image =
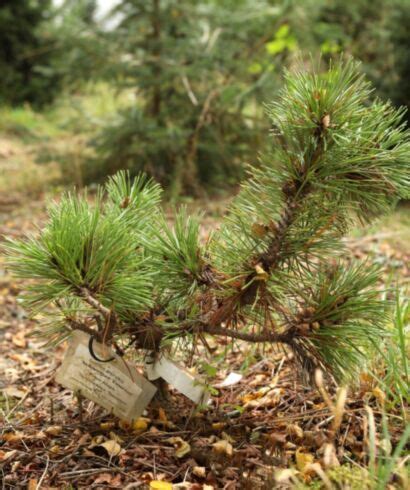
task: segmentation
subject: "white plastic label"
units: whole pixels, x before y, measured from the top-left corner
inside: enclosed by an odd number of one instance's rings
[[[191,374],[187,370],[170,360],[166,356],[162,355],[157,359],[154,359],[150,354],[145,362],[146,373],[149,380],[157,379],[160,377],[170,384],[179,391],[194,402],[198,404],[207,404],[209,397],[209,392],[201,379]]]

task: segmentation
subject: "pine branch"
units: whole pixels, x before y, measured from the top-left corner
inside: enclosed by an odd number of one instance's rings
[[[113,313],[109,308],[107,308],[100,302],[92,296],[90,292],[87,288],[82,287],[78,289],[82,298],[83,297],[87,303],[100,312],[107,321],[107,322],[113,320],[115,315]]]
[[[195,340],[206,334],[251,342],[280,342],[289,346],[302,366],[310,373],[317,367],[325,368],[339,379],[354,375],[365,360],[365,353],[384,337],[389,304],[378,297],[379,271],[366,264],[349,266],[335,261],[341,249],[341,237],[356,220],[367,221],[387,210],[410,187],[410,133],[401,123],[403,113],[379,101],[368,103],[370,90],[352,62],[335,65],[325,74],[312,74],[301,71],[287,75],[285,86],[278,100],[267,107],[275,129],[274,139],[277,144],[272,154],[265,156],[261,167],[254,168],[235,199],[220,229],[203,245],[200,239],[198,219],[189,217],[184,209],[176,214],[173,226],[168,224],[159,206],[160,191],[157,185],[140,177],[132,183],[126,172],[112,177],[106,187],[106,201],[101,190],[94,206],[85,197],[68,195],[50,209],[50,221],[39,237],[23,241],[10,241],[8,246],[9,264],[18,276],[38,281],[29,291],[26,304],[33,309],[43,309],[50,303],[61,301],[61,313],[68,325],[115,344],[116,335],[127,336],[136,348],[159,351],[180,337]],[[98,319],[106,324],[94,330],[89,325]],[[60,320],[61,336],[66,336],[64,325]]]

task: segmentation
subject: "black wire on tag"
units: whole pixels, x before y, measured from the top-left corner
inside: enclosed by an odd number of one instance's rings
[[[93,343],[95,339],[95,337],[94,336],[90,336],[89,342],[88,345],[89,351],[92,358],[99,362],[103,363],[112,362],[114,359],[115,361],[115,356],[108,359],[101,359],[97,357],[93,349]]]

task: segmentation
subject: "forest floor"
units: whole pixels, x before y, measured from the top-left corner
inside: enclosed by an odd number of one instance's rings
[[[0,253],[0,481],[3,489],[143,488],[208,490],[215,489],[328,488],[405,488],[409,428],[408,405],[394,382],[409,373],[394,372],[396,368],[380,358],[370,361],[353,387],[348,387],[347,396],[330,383],[319,390],[303,382],[296,372],[291,355],[272,345],[263,349],[240,344],[228,345],[222,340],[211,345],[216,348],[209,363],[212,367],[212,403],[205,409],[199,409],[181,394],[171,389],[168,401],[153,401],[144,416],[132,427],[105,413],[91,402],[78,402],[71,392],[56,383],[54,374],[64,355],[65,345],[47,351],[42,340],[31,335],[41,322],[41,318],[30,319],[18,303],[18,296],[26,284],[10,276]],[[383,263],[386,268],[385,282],[389,286],[397,284],[403,295],[410,288],[410,208],[404,205],[391,215],[370,229],[355,232],[347,242],[348,249],[355,257]],[[17,192],[0,198],[0,242],[8,237],[21,237],[43,223],[46,217],[44,199],[29,199],[22,193]],[[205,231],[216,222],[220,209],[215,207],[205,215]],[[386,344],[382,348],[396,356],[395,345]],[[231,385],[227,376],[231,373],[239,374]],[[400,323],[410,321],[407,310]]]

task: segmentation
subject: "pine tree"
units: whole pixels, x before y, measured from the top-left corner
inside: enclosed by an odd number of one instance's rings
[[[56,308],[48,310],[52,319],[42,332],[56,341],[66,338],[72,330],[79,329],[116,346],[125,345],[157,352],[181,348],[191,352],[210,335],[263,343],[279,342],[290,347],[308,374],[321,367],[338,379],[355,376],[371,348],[384,337],[389,304],[379,294],[380,269],[371,263],[342,260],[342,237],[356,221],[366,223],[387,211],[408,192],[410,181],[410,132],[402,125],[403,112],[379,101],[369,102],[370,86],[359,73],[354,61],[334,64],[327,73],[311,73],[301,69],[285,75],[286,83],[278,98],[267,106],[276,145],[258,170],[251,169],[220,228],[204,244],[199,237],[200,220],[183,211],[177,212],[173,226],[168,224],[160,207],[161,187],[141,176],[132,182],[124,171],[112,177],[93,203],[84,196],[68,194],[59,202],[51,205],[48,224],[37,237],[8,243],[9,265],[17,276],[34,280],[24,298],[24,304],[35,313],[53,304]]]
[[[266,132],[260,130],[263,125],[260,115],[253,110],[253,101],[276,85],[272,62],[274,55],[268,53],[265,46],[274,36],[278,28],[278,18],[284,8],[271,6],[268,0],[259,0],[256,8],[255,3],[247,0],[198,1],[186,0],[121,0],[112,13],[120,19],[118,26],[106,34],[105,76],[121,90],[134,91],[135,97],[130,106],[120,112],[92,141],[97,154],[94,162],[85,168],[85,180],[92,181],[122,169],[128,169],[134,175],[143,170],[170,189],[172,194],[200,194],[199,183],[220,188],[222,183],[236,183],[242,174],[242,161],[248,159],[256,146],[260,148]]]
[[[0,5],[0,70],[2,75],[0,81],[0,102],[20,104],[26,101],[38,106],[51,102],[58,90],[60,79],[57,73],[52,69],[52,58],[54,46],[56,40],[50,37],[45,25],[52,15],[51,0],[37,0],[28,2],[24,0],[3,0]]]
[[[409,107],[409,37],[407,33],[410,16],[410,3],[406,0],[355,0],[351,1],[341,0],[332,0],[328,2],[315,2],[316,5],[307,5],[306,9],[309,20],[303,19],[306,31],[300,36],[306,41],[313,36],[310,40],[314,50],[319,44],[325,57],[331,57],[340,52],[348,52],[363,62],[363,70],[374,85],[379,96],[384,99],[390,99],[397,107],[402,106]]]

